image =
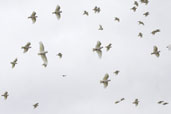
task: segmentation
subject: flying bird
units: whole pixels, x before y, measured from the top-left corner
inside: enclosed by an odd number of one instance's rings
[[[140,32],[138,35],[138,37],[142,38],[143,36],[144,35]]]
[[[149,14],[149,12],[146,12],[143,14],[146,18]]]
[[[130,9],[133,10],[135,13],[137,9],[135,6]]]
[[[85,15],[89,16],[89,13],[86,11],[84,11],[83,15]]]
[[[40,55],[44,63],[42,64],[45,68],[47,66],[48,62],[46,55],[46,54],[49,52],[44,50],[44,46],[42,42],[39,42],[39,45],[40,47],[38,55]]]
[[[134,106],[138,106],[139,102],[138,99],[134,99],[136,100],[132,103],[136,105]]]
[[[150,33],[153,35],[154,35],[159,32],[160,32],[160,29],[155,29],[157,30],[154,30]]]
[[[112,48],[112,44],[111,43],[109,44],[105,47],[106,49],[106,51],[108,51]]]
[[[62,77],[66,77],[68,75],[62,75]]]
[[[164,102],[165,101],[159,101],[156,103],[160,104]]]
[[[139,5],[137,1],[134,1],[134,5],[138,7]]]
[[[95,13],[99,13],[101,11],[100,7],[95,6],[93,10],[94,10]]]
[[[16,58],[15,60],[11,62],[12,66],[13,69],[17,63],[18,59]]]
[[[115,21],[121,22],[119,21],[121,20],[117,17],[115,17]]]
[[[51,13],[54,14],[55,14],[58,20],[59,19],[61,18],[61,16],[62,11],[59,9],[61,9],[59,5],[57,5],[55,11]]]
[[[39,105],[39,103],[36,103],[33,105],[34,109],[38,107]]]
[[[120,101],[116,101],[115,104],[121,103],[120,102]]]
[[[9,95],[8,92],[6,92],[2,95],[0,96],[3,96],[5,100],[7,99]]]
[[[145,3],[146,5],[150,2],[147,0],[140,0],[141,3]]]
[[[63,54],[62,56],[62,53],[59,53],[56,55],[60,57],[58,58],[62,58]]]
[[[96,51],[100,59],[102,56],[102,50],[100,50],[104,47],[101,46],[101,42],[99,41],[98,40],[95,48],[93,48],[93,53],[95,50],[95,53]]]
[[[36,18],[39,16],[36,16],[36,12],[34,10],[31,15],[32,16],[27,17],[31,19],[32,19],[32,23],[34,24],[36,22]]]
[[[120,71],[118,70],[117,70],[113,73],[116,75],[118,75]]]
[[[30,48],[32,47],[30,46],[31,44],[29,41],[26,45],[21,47],[23,49],[24,49],[23,53],[26,53],[29,49]]]
[[[168,48],[169,51],[171,51],[171,44],[170,44],[165,48]]]
[[[120,101],[126,100],[125,99],[125,98],[121,98]]]
[[[157,46],[154,46],[153,49],[153,53],[152,51],[151,55],[155,55],[157,57],[161,56],[160,55],[160,51],[159,51]]]
[[[102,25],[99,25],[99,29],[97,30],[103,30],[103,29]]]
[[[145,24],[141,21],[138,21],[139,25],[143,25]]]
[[[112,80],[107,79],[109,78],[109,74],[107,73],[106,73],[103,79],[103,80],[100,81],[100,84],[101,82],[104,86],[105,89],[108,85],[108,82]]]

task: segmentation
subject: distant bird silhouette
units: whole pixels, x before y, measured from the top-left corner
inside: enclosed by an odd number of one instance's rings
[[[134,99],[136,100],[132,103],[136,105],[134,106],[138,106],[139,102],[138,99]]]
[[[34,10],[31,15],[32,16],[27,17],[31,19],[32,19],[32,23],[34,24],[36,22],[36,18],[39,16],[36,16],[36,12]]]
[[[103,30],[103,29],[102,25],[99,25],[99,29],[97,30]]]
[[[125,98],[121,98],[120,101],[126,100],[125,99]]]
[[[108,51],[112,48],[112,44],[110,43],[105,47],[106,49],[106,51]]]
[[[62,56],[62,53],[59,53],[56,55],[60,57],[58,58],[62,58],[63,54]]]
[[[2,95],[0,96],[3,96],[5,100],[7,99],[9,95],[8,92],[6,92]]]
[[[40,47],[38,55],[40,55],[44,63],[42,64],[45,68],[47,66],[48,62],[46,55],[46,54],[49,52],[44,50],[44,46],[42,42],[39,42],[39,45]]]
[[[33,105],[34,109],[38,107],[39,105],[39,103],[36,103]]]
[[[62,75],[62,77],[66,77],[68,75]]]
[[[133,10],[135,13],[137,9],[136,7],[132,7],[131,10]]]
[[[150,2],[147,0],[140,0],[140,2],[146,4],[146,5]]]
[[[118,70],[117,70],[113,73],[116,75],[118,75],[120,71]]]
[[[169,51],[171,51],[171,44],[170,44],[165,48],[168,48]]]
[[[100,13],[101,10],[100,7],[95,6],[93,10],[94,10],[95,13]]]
[[[146,12],[143,14],[146,18],[150,13],[149,12]]]
[[[12,63],[11,61],[12,67],[13,69],[17,63],[18,59],[16,58]]]
[[[26,53],[31,47],[30,48],[31,43],[29,41],[26,45],[21,47],[23,49],[24,49],[23,53]]]
[[[59,9],[61,9],[59,5],[57,5],[55,11],[51,13],[54,14],[55,14],[58,20],[59,19],[61,18],[61,16],[62,11]]]
[[[141,21],[138,21],[139,25],[143,25],[145,24]]]
[[[117,17],[115,17],[115,21],[121,22],[119,21],[121,20]]]
[[[100,50],[104,47],[101,46],[101,42],[99,41],[98,40],[95,48],[93,48],[93,51],[97,52],[97,53],[100,59],[102,56],[102,50]]]
[[[138,35],[138,37],[142,38],[143,36],[144,35],[140,32]]]
[[[83,15],[85,15],[89,16],[89,13],[86,11],[84,11]]]
[[[160,51],[159,51],[157,46],[154,46],[153,49],[153,53],[152,51],[151,55],[155,55],[157,57],[161,56],[160,55]]]
[[[165,101],[159,101],[156,103],[160,104],[164,102]]]
[[[138,7],[139,5],[137,1],[134,1],[134,5]]]
[[[105,89],[108,85],[108,82],[112,80],[107,79],[109,78],[109,74],[106,73],[103,79],[103,80],[100,81],[100,84],[101,82],[104,86]]]
[[[154,30],[150,33],[153,35],[154,35],[159,32],[160,32],[160,29],[155,29],[157,30]]]

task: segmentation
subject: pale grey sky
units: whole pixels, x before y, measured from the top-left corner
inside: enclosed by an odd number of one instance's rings
[[[7,91],[9,92],[9,97],[6,101],[0,96],[0,114],[66,114],[70,113],[75,114],[112,114],[116,113],[123,114],[127,113],[134,114],[171,114],[170,104],[165,106],[157,104],[157,101],[162,100],[169,102],[171,101],[171,86],[170,82],[171,66],[171,51],[167,50],[166,46],[171,44],[170,32],[171,28],[171,15],[169,12],[171,4],[171,0],[150,0],[148,5],[141,4],[135,13],[130,10],[133,6],[134,0],[46,0],[0,0],[1,21],[0,22],[0,48],[1,56],[0,79],[0,95]],[[37,54],[39,50],[39,41],[43,41],[46,50],[48,51],[47,57],[49,62],[47,68],[43,68],[41,59]],[[98,40],[101,41],[103,46],[112,43],[112,48],[108,53],[104,48],[102,59],[98,58],[97,54],[92,51]],[[105,90],[100,81],[106,73],[109,73],[111,81]],[[51,14],[56,9],[56,5],[60,5],[63,13],[60,20],[57,20],[56,16]],[[157,45],[162,54],[159,58],[150,55],[154,45]],[[36,11],[38,16],[36,24],[34,24],[27,18],[33,11]],[[25,54],[22,53],[21,46],[25,45],[27,42],[31,42],[31,49]],[[13,70],[10,63],[17,57],[19,62]],[[96,6],[100,6],[101,10],[100,14],[95,14],[92,9]],[[141,103],[136,108],[132,103],[137,97]],[[127,100],[117,105],[113,103],[123,97]],[[159,28],[161,32],[156,34],[155,36],[151,35],[151,31]],[[40,105],[35,111],[32,105],[38,101]],[[82,15],[85,9],[90,13],[88,17]],[[63,53],[63,58],[61,59],[55,55],[60,52]],[[148,17],[144,17],[143,13],[147,11],[151,12]],[[145,26],[139,26],[137,21],[144,21]],[[98,31],[99,24],[103,25],[104,31]],[[145,36],[141,39],[137,36],[140,31]],[[116,70],[120,70],[120,74],[116,76],[112,73]],[[119,17],[121,21],[118,23],[114,21],[114,17]],[[63,79],[62,74],[69,75]]]

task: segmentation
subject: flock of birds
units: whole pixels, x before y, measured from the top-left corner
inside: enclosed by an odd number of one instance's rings
[[[39,50],[38,55],[41,56],[42,60],[43,60],[43,64],[41,64],[45,67],[47,67],[48,63],[48,58],[47,60],[46,53],[47,55],[48,51],[46,51],[42,42],[39,42],[40,49]],[[98,41],[94,49],[93,47],[93,52],[96,52],[99,58],[103,57],[102,56],[102,49],[104,48],[101,43],[102,42]],[[106,88],[111,80],[109,79],[109,75],[107,72],[101,81],[100,79],[100,83],[104,85],[104,88]],[[60,7],[58,4],[54,12],[51,13],[54,14],[55,14],[57,18],[58,19],[62,18],[61,17],[62,12]],[[161,52],[156,45],[155,47],[154,45],[153,49],[153,53],[152,51],[151,55],[156,55],[154,56],[159,57]],[[38,16],[37,16],[35,11],[33,11],[31,15],[27,18],[32,20],[33,24],[35,23]],[[27,44],[21,47],[22,50],[23,48],[23,53],[29,52],[27,51],[31,48],[31,44],[29,41]],[[130,9],[133,10],[135,13],[139,5],[139,2],[135,1],[134,2],[134,6]],[[93,10],[95,14],[96,13],[100,13],[101,10],[100,7],[95,6]],[[16,57],[15,60],[11,62],[12,67],[13,69],[16,65],[18,60]],[[105,45],[106,51],[108,51],[112,48],[112,44],[110,42],[106,47]],[[151,32],[152,35],[154,35],[159,32],[160,32],[160,29],[156,29]],[[140,101],[137,99],[135,99],[132,103],[133,105],[134,103],[137,107]],[[5,98],[3,99],[7,99],[9,95],[8,92],[5,92],[2,96]],[[166,105],[168,104],[168,102],[162,101],[158,101],[157,103],[159,104]],[[140,3],[146,4],[146,5],[150,2],[147,0],[140,0]],[[121,98],[121,99],[115,102],[115,104],[117,104],[125,100],[125,98]],[[143,15],[146,17],[149,16],[150,13],[149,12],[145,12]],[[143,26],[145,25],[144,22],[140,21],[138,21],[138,24]],[[142,38],[143,37],[143,33],[139,32],[141,33],[138,33],[138,37]],[[36,103],[32,106],[35,108],[37,108],[39,105],[39,103]],[[89,16],[89,15],[88,11],[84,11],[83,14],[84,15]],[[116,75],[117,75],[121,72],[118,70],[117,70],[113,73]],[[120,22],[120,19],[117,17],[115,17],[114,20],[118,22]],[[99,29],[97,30],[103,30],[103,26],[101,25],[99,25]],[[58,53],[57,56],[59,56],[59,58],[62,58],[62,53]],[[168,50],[171,50],[171,44],[167,46]],[[67,75],[61,75],[64,77]]]

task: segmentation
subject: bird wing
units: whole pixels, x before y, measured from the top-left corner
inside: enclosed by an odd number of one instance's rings
[[[40,52],[43,52],[44,50],[44,46],[42,42],[39,42],[40,48]]]
[[[154,46],[153,48],[153,52],[157,52],[158,50],[157,46]]]
[[[101,44],[101,42],[99,41],[97,41],[96,48],[100,48]]]
[[[110,74],[106,73],[103,79],[104,80],[108,80],[109,76],[109,75]]]
[[[33,17],[31,18],[32,20],[33,25],[36,21],[36,17]]]
[[[97,52],[99,58],[103,57],[102,56],[102,51],[100,50],[95,51]]]
[[[18,59],[17,58],[12,62],[17,62]]]
[[[57,5],[55,10],[56,12],[60,11],[60,7],[61,6]]]
[[[25,46],[25,47],[29,47],[31,44],[29,41]]]
[[[34,15],[35,17],[36,13],[34,10],[31,15],[32,18]]]
[[[103,85],[104,83],[104,87],[105,89],[108,85],[108,82],[104,82]]]
[[[42,64],[46,66],[47,66],[48,62],[46,55],[41,55],[41,57],[44,63]]]

